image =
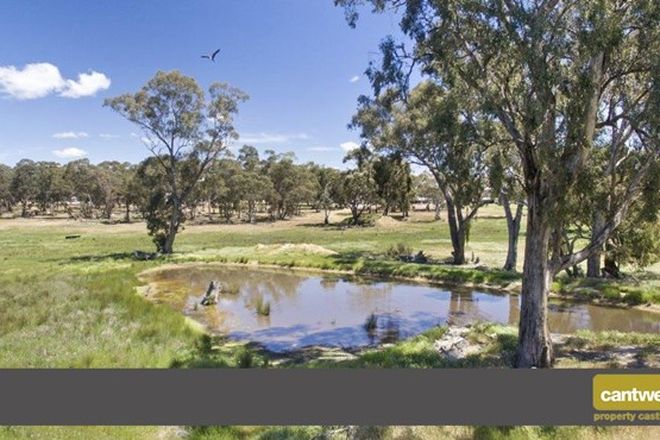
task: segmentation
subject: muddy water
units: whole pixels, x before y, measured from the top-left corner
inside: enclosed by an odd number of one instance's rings
[[[450,289],[424,285],[395,282],[379,282],[297,272],[215,266],[179,268],[150,273],[147,278],[152,287],[148,295],[154,301],[168,304],[205,325],[210,331],[225,334],[232,338],[255,341],[274,351],[285,351],[312,345],[355,347],[393,341],[420,333],[434,326],[449,322],[459,325],[477,321],[490,321],[517,325],[519,315],[519,297],[465,289]],[[550,306],[549,321],[551,332],[572,333],[579,329],[660,332],[660,316],[648,312],[602,307],[585,304],[552,302]],[[200,301],[211,280],[219,281],[224,290],[217,305],[199,306]],[[259,300],[270,303],[270,316],[261,316],[256,311]],[[376,318],[376,328],[368,331],[364,324],[372,313]]]

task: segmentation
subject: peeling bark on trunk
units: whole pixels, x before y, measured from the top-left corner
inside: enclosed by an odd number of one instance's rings
[[[550,284],[553,275],[548,258],[548,249],[551,228],[544,208],[542,198],[534,191],[528,197],[528,209],[527,230],[521,299],[518,346],[516,360],[516,367],[521,368],[537,367],[541,368],[550,367],[553,362],[553,353],[547,318],[547,303]]]
[[[465,264],[465,244],[466,238],[465,229],[466,225],[457,214],[457,211],[451,198],[446,198],[448,217],[448,222],[450,230],[450,236],[453,250],[452,254],[453,258],[453,264],[458,265]]]

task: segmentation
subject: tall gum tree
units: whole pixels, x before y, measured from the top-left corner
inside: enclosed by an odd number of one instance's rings
[[[528,210],[521,305],[516,363],[517,367],[549,367],[554,359],[547,318],[547,300],[551,281],[558,272],[581,262],[600,249],[624,218],[630,206],[639,196],[645,175],[660,156],[657,127],[660,50],[660,4],[646,0],[589,0],[579,1],[545,0],[420,0],[407,2],[399,0],[335,0],[336,4],[344,6],[349,23],[355,24],[361,5],[369,4],[376,12],[399,7],[402,14],[401,29],[413,40],[415,49],[410,58],[422,65],[424,72],[436,80],[458,83],[474,92],[503,125],[511,138],[520,158]],[[583,249],[563,253],[563,230],[573,214],[566,209],[563,200],[580,190],[577,186],[588,165],[587,158],[594,152],[594,141],[609,124],[626,120],[631,126],[630,138],[621,144],[623,150],[636,153],[625,155],[627,175],[618,181],[601,219]],[[619,90],[626,105],[608,109],[608,93],[617,84],[625,84]],[[389,81],[401,76],[385,72],[379,79]]]
[[[237,113],[239,104],[247,99],[247,95],[238,89],[223,83],[215,83],[210,86],[207,99],[201,88],[193,78],[184,75],[177,71],[159,72],[135,94],[126,94],[106,100],[105,104],[139,127],[144,132],[144,142],[164,172],[167,185],[167,201],[160,205],[170,208],[161,210],[167,218],[157,218],[150,231],[159,251],[166,254],[172,253],[176,235],[185,219],[183,209],[198,183],[212,164],[226,148],[229,140],[239,138],[233,126],[233,118]]]
[[[483,195],[488,182],[485,153],[493,144],[492,123],[462,91],[451,91],[447,87],[425,80],[409,92],[399,87],[389,87],[381,90],[380,96],[370,99],[364,96],[360,98],[358,110],[352,121],[352,126],[361,128],[364,141],[380,151],[390,151],[402,155],[415,164],[426,168],[432,175],[444,198],[452,247],[452,262],[459,265],[466,262],[465,249],[471,223],[484,202]]]

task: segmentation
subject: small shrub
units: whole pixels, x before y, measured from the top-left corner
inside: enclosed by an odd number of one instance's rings
[[[630,305],[639,305],[645,302],[644,299],[644,295],[643,291],[639,290],[633,290],[626,293],[624,299],[625,302]]]
[[[254,358],[252,353],[247,347],[243,347],[237,351],[235,356],[235,360],[237,367],[242,368],[251,368],[254,363]]]
[[[402,255],[410,256],[413,252],[412,248],[404,243],[397,243],[396,245],[392,245],[386,250],[386,255],[391,258],[397,258]]]
[[[601,290],[604,298],[610,300],[616,301],[621,299],[621,294],[619,289],[615,286],[604,286]]]

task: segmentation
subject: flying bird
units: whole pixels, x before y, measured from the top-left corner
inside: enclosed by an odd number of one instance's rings
[[[216,56],[220,51],[220,49],[216,49],[211,55],[202,55],[201,58],[208,59],[213,62],[215,62],[215,58]]]

